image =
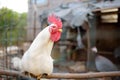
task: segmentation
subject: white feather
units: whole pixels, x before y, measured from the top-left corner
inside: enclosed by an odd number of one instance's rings
[[[45,73],[49,74],[52,73],[53,69],[53,60],[51,56],[51,51],[53,47],[54,42],[50,40],[50,35],[49,28],[51,25],[47,27],[40,32],[35,39],[28,50],[25,52],[21,60],[20,59],[16,58],[17,59],[19,60],[16,60],[16,62],[14,57],[13,60],[14,67],[17,67],[21,69],[21,71],[27,71],[37,76],[41,74]]]
[[[98,52],[97,48],[95,47],[94,46],[91,50],[96,53]]]
[[[12,62],[12,63],[14,67],[15,68],[20,70],[21,68],[21,59],[17,57],[14,57],[11,62]]]

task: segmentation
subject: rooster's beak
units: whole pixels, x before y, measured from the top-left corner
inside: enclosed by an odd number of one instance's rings
[[[62,29],[58,29],[59,32],[62,32]]]

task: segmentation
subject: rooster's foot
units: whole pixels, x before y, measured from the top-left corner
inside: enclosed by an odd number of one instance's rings
[[[24,75],[30,78],[31,78],[31,74],[28,72],[26,71],[22,73],[24,74]]]
[[[47,73],[43,73],[42,76],[45,77],[49,75]]]
[[[40,80],[42,76],[41,74],[37,76],[37,80]]]

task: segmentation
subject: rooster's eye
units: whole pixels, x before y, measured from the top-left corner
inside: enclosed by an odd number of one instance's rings
[[[56,26],[52,26],[52,28],[56,28]]]

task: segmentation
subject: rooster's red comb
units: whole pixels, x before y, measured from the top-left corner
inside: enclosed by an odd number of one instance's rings
[[[55,24],[59,27],[57,28],[62,28],[62,22],[60,18],[53,14],[52,14],[48,16],[48,22],[51,23]]]

